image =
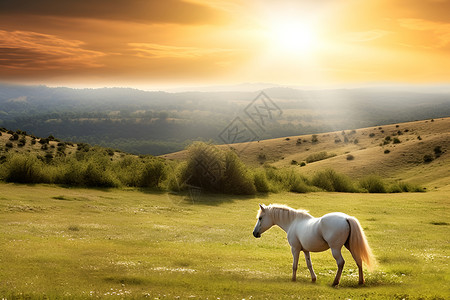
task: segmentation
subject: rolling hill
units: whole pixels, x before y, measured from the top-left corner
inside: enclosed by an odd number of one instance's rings
[[[327,168],[332,168],[353,178],[361,178],[370,174],[375,174],[391,180],[401,180],[420,184],[425,186],[429,189],[449,187],[450,183],[450,156],[448,152],[450,145],[450,117],[445,118],[433,119],[348,130],[330,132],[314,135],[293,136],[231,145],[238,152],[241,159],[247,164],[254,166],[268,164],[275,167],[291,167],[306,175]],[[161,156],[167,159],[182,160],[186,158],[186,151],[181,151]],[[316,158],[327,158],[312,162],[307,162]],[[301,162],[305,162],[306,166],[300,166]],[[219,145],[224,148],[230,145]]]

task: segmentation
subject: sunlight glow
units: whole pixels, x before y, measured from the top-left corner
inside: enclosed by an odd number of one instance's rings
[[[298,19],[290,18],[280,18],[273,19],[267,26],[267,35],[270,45],[274,52],[278,52],[278,54],[301,55],[312,52],[317,44],[317,34],[314,27],[310,22]]]

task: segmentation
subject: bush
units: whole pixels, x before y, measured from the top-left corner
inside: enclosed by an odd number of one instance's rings
[[[312,184],[317,187],[327,191],[336,192],[355,192],[357,191],[352,182],[348,177],[342,174],[339,174],[332,169],[328,169],[323,171],[317,172],[314,176],[312,180]]]
[[[321,151],[323,152],[314,153],[310,155],[306,158],[306,162],[309,163],[310,163],[326,159],[332,157],[336,156],[337,155],[333,153],[329,154],[325,151]]]
[[[219,192],[222,182],[225,165],[224,153],[212,145],[201,142],[196,142],[188,147],[187,150],[189,159],[188,159],[186,168],[180,179],[180,182],[185,182],[190,185],[200,187],[208,191],[212,191]]]
[[[232,151],[227,151],[225,158],[225,169],[222,181],[223,183],[223,187],[222,191],[226,193],[234,194],[251,195],[256,193],[256,188],[253,179],[251,175],[242,161],[238,158],[237,154]]]
[[[370,175],[366,177],[362,179],[361,179],[359,183],[361,187],[362,188],[366,190],[370,193],[386,193],[387,190],[386,185],[381,177],[374,175]]]
[[[97,160],[91,159],[87,164],[86,168],[82,175],[84,185],[92,187],[115,187],[119,186],[119,183],[112,173],[107,167],[107,163],[103,160]]]
[[[347,160],[354,160],[354,156],[350,154],[349,153],[346,157]]]
[[[318,141],[318,137],[315,133],[314,135],[313,133],[311,142],[313,143],[317,143]]]
[[[269,182],[267,178],[266,173],[262,170],[256,170],[253,175],[253,179],[255,187],[257,192],[266,193],[268,193],[270,190]]]
[[[13,133],[9,139],[9,140],[14,141],[19,139],[19,135],[17,133]]]
[[[427,154],[425,155],[424,155],[423,159],[425,163],[429,163],[433,161],[434,159],[432,155],[431,154]]]
[[[31,155],[19,154],[13,154],[8,157],[4,167],[5,169],[5,173],[4,177],[7,182],[26,183],[50,183],[52,180],[49,173],[45,171],[43,163],[35,156]]]
[[[425,190],[421,187],[417,185],[412,184],[399,181],[390,186],[389,188],[389,192],[392,193],[411,192],[425,192]]]
[[[402,142],[397,138],[394,138],[393,141],[394,144],[398,144]]]
[[[146,163],[145,164],[141,175],[140,186],[143,187],[150,187],[152,188],[159,187],[161,182],[167,178],[167,170],[165,165],[163,161],[159,159],[155,159],[151,161]]]
[[[256,194],[256,188],[254,184],[254,179],[252,175],[233,150],[223,151],[213,145],[200,142],[197,142],[188,147],[189,158],[186,167],[182,169],[180,176],[174,181],[185,183],[189,185],[200,187],[207,191],[228,193],[233,194]]]
[[[387,148],[385,151],[384,149],[384,154],[389,154],[390,152],[389,148],[388,150]]]
[[[438,158],[442,155],[442,150],[441,146],[436,146],[434,149],[435,157]]]

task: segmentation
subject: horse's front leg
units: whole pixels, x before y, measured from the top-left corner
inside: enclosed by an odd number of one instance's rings
[[[309,251],[304,251],[304,254],[307,266],[310,272],[311,276],[312,282],[315,282],[317,277],[313,269]]]
[[[292,277],[292,281],[296,281],[296,272],[297,272],[299,256],[300,250],[294,247],[291,247],[291,251],[293,256],[293,268],[292,266],[293,272]]]

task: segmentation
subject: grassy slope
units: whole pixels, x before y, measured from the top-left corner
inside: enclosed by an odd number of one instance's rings
[[[299,162],[304,161],[311,154],[323,151],[336,154],[337,156],[321,161],[308,164],[304,167],[295,167],[300,173],[310,174],[322,169],[330,167],[354,178],[360,178],[370,174],[375,174],[395,180],[399,179],[424,185],[428,188],[442,187],[450,183],[450,152],[450,117],[433,120],[426,120],[358,129],[353,132],[347,129],[344,136],[342,131],[318,134],[318,143],[311,143],[312,135],[290,137],[259,141],[240,145],[241,144],[232,145],[240,152],[240,156],[247,164],[256,165],[268,163],[277,167],[290,166],[293,159]],[[429,164],[423,164],[424,154],[434,154],[433,149],[437,146],[441,146],[444,152],[441,157]],[[381,146],[386,136],[397,137],[402,142],[399,144],[390,144]],[[171,159],[185,159],[185,151],[162,156]],[[354,155],[354,160],[346,160],[349,154]],[[260,154],[265,156],[265,160],[259,159]],[[302,143],[297,145],[297,139],[301,139]],[[343,143],[346,135],[349,142]],[[343,142],[335,143],[335,139],[339,139]],[[397,131],[401,131],[402,135],[398,136]],[[385,150],[389,150],[391,153],[385,154]],[[422,140],[417,139],[419,135]],[[356,138],[358,143],[354,144]],[[374,136],[370,137],[371,132]]]
[[[378,194],[311,193],[304,195],[286,193],[253,198],[241,198],[219,195],[206,195],[193,199],[163,193],[159,194],[130,190],[103,190],[64,188],[42,185],[0,184],[0,295],[4,298],[22,294],[33,296],[72,296],[77,297],[119,295],[139,298],[145,296],[164,298],[187,297],[232,299],[317,298],[403,298],[432,297],[449,298],[450,269],[448,263],[450,250],[448,241],[450,213],[450,194],[444,190],[415,194]],[[348,252],[344,250],[346,263],[340,288],[330,287],[337,267],[329,251],[312,254],[313,264],[318,275],[318,282],[312,285],[304,261],[300,261],[299,280],[296,284],[289,281],[291,273],[291,255],[284,233],[278,228],[271,229],[260,239],[253,239],[252,234],[257,206],[259,202],[267,203],[284,203],[291,206],[309,209],[311,214],[318,216],[331,211],[343,211],[357,217],[364,227],[372,248],[378,259],[379,267],[367,276],[367,284],[363,287],[357,287],[357,269]]]

